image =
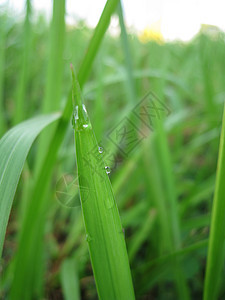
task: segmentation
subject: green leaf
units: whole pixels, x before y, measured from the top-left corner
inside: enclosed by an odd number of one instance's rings
[[[211,224],[210,228],[209,247],[207,260],[206,273],[205,283],[204,288],[204,300],[217,299],[218,288],[221,275],[222,268],[224,263],[224,246],[225,224],[225,203],[224,199],[225,191],[225,134],[225,109],[224,107],[223,121],[220,142],[219,154],[217,170],[216,183],[213,205]]]
[[[0,141],[0,210],[0,256],[1,256],[6,229],[12,204],[16,189],[22,169],[30,148],[33,142],[39,133],[48,125],[59,118],[60,114],[56,112],[55,114],[47,115],[36,117],[19,124],[13,128],[4,135]]]
[[[65,259],[63,263],[62,264],[60,272],[60,276],[62,287],[64,298],[66,300],[79,300],[80,298],[79,284],[79,280],[76,268],[76,262],[74,258],[68,258],[70,259]]]
[[[110,182],[102,156],[101,151],[99,153],[98,145],[85,107],[82,101],[82,97],[77,79],[73,72],[73,94],[77,105],[74,105],[73,123],[75,134],[76,156],[77,160],[79,184],[82,208],[91,260],[97,288],[98,294],[100,299],[135,299],[134,294],[130,269],[122,225]]]

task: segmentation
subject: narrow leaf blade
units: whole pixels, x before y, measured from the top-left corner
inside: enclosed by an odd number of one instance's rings
[[[33,142],[39,133],[48,125],[59,118],[60,114],[54,114],[36,117],[21,123],[13,128],[4,135],[0,141],[0,210],[0,256],[1,256],[6,229],[13,200],[16,190],[19,179],[22,169],[30,148]]]

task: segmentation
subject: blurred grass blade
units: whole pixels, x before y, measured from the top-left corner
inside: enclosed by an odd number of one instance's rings
[[[58,1],[54,0],[53,3],[53,11],[51,25],[50,35],[49,52],[49,56],[47,72],[46,88],[45,92],[45,96],[42,103],[42,113],[49,113],[58,110],[60,107],[60,102],[61,98],[63,81],[62,82],[63,72],[63,55],[65,35],[65,0]],[[50,126],[52,127],[42,134],[41,134],[39,143],[37,156],[35,168],[35,174],[38,174],[39,169],[44,159],[46,151],[49,147],[50,140],[49,137],[53,135],[55,127]]]
[[[90,66],[92,63],[96,55],[102,40],[107,28],[108,28],[110,20],[112,14],[115,10],[119,0],[108,0],[101,15],[100,19],[95,29],[93,37],[94,37],[89,45],[88,52],[84,54],[86,55],[85,60],[84,58],[80,67],[80,71],[78,75],[81,87],[86,80],[91,70]]]
[[[222,127],[220,142],[219,154],[217,170],[216,183],[214,198],[213,203],[212,215],[210,231],[209,244],[206,269],[206,275],[204,287],[204,300],[217,299],[217,295],[220,281],[222,268],[224,264],[224,246],[225,224],[225,203],[224,199],[225,195],[225,107],[224,109]]]
[[[39,116],[24,122],[20,124],[13,128],[4,135],[0,141],[0,162],[1,160],[0,169],[0,255],[1,257],[6,228],[14,196],[20,175],[25,161],[30,148],[34,140],[41,131],[48,125],[59,118],[60,114],[50,114],[52,115]]]
[[[63,129],[68,127],[67,119],[71,110],[69,105],[62,115],[57,125],[58,131],[58,135],[56,135],[52,142],[46,157],[41,167],[40,172],[30,196],[30,200],[27,207],[26,214],[23,221],[22,227],[19,233],[19,244],[15,261],[15,267],[12,284],[10,291],[10,299],[31,299],[35,296],[38,299],[42,297],[42,291],[37,285],[37,281],[43,288],[43,273],[41,277],[37,278],[40,274],[40,269],[43,269],[43,254],[41,251],[37,251],[37,248],[43,250],[43,239],[46,220],[46,215],[49,209],[50,202],[48,197],[48,189],[50,185],[53,168],[57,157],[57,153],[56,149],[58,149],[62,142],[64,135]],[[27,288],[23,289],[23,283],[26,279],[27,284]]]
[[[156,119],[155,125],[157,129],[156,133],[154,137],[154,152],[157,162],[158,167],[160,172],[160,176],[161,186],[163,190],[164,201],[164,205],[167,209],[167,213],[168,225],[170,233],[170,243],[171,251],[178,250],[181,248],[181,237],[178,211],[177,206],[177,198],[176,187],[173,176],[173,172],[172,161],[171,157],[168,143],[167,136],[163,123],[161,119]],[[178,261],[175,258],[172,262],[173,266],[172,272],[174,272],[177,291],[179,298],[186,299],[190,299],[189,291],[188,286],[181,267]]]
[[[45,96],[44,100],[42,104],[43,108],[43,112],[49,112],[55,109],[58,109],[60,103],[62,91],[62,80],[63,66],[64,62],[63,59],[63,55],[65,35],[65,0],[58,1],[54,0],[53,3],[53,13],[50,32],[49,57],[47,74],[47,78]]]
[[[141,227],[133,238],[131,242],[130,248],[128,250],[130,262],[131,262],[134,260],[135,256],[140,248],[141,248],[141,246],[149,235],[154,225],[156,218],[157,213],[156,212],[155,210],[151,210],[147,213],[147,217],[145,221],[142,225]]]
[[[80,299],[79,280],[76,268],[76,264],[75,259],[71,258],[65,260],[62,264],[60,274],[61,281],[64,298],[66,300],[78,300]]]
[[[1,17],[0,36],[0,42],[1,40],[0,47],[0,137],[3,135],[6,129],[6,122],[4,112],[4,79],[5,73],[4,75],[5,65],[6,47],[5,48],[6,38],[6,24],[7,16],[5,12]]]
[[[16,124],[24,120],[26,117],[25,113],[26,113],[25,105],[27,88],[28,84],[28,80],[30,64],[31,48],[31,33],[32,35],[31,28],[32,28],[31,23],[31,15],[32,13],[31,0],[27,0],[26,3],[26,17],[24,23],[24,28],[22,40],[23,42],[22,54],[20,72],[18,78],[18,82],[15,99],[15,105],[14,124]]]
[[[110,181],[107,174],[103,160],[99,151],[96,139],[85,107],[83,103],[81,93],[78,82],[73,74],[73,92],[76,104],[74,107],[73,122],[75,133],[76,156],[77,160],[80,193],[81,197],[83,215],[93,270],[99,297],[101,299],[134,299],[134,294],[129,264],[124,235],[118,211],[115,201]]]
[[[181,238],[179,222],[179,216],[178,214],[177,203],[176,186],[174,181],[173,172],[173,168],[171,158],[170,151],[164,126],[160,119],[156,121],[157,130],[154,138],[155,153],[157,158],[158,164],[161,174],[162,186],[164,186],[165,199],[166,199],[168,207],[168,217],[171,228],[170,228],[172,236],[172,243],[175,249],[178,250],[181,244]]]
[[[129,99],[128,99],[134,106],[136,103],[137,95],[135,86],[135,82],[133,74],[132,58],[126,29],[124,21],[123,12],[121,1],[119,1],[118,8],[118,13],[120,26],[121,32],[121,39],[124,55],[125,64],[126,72],[126,77],[127,91]]]
[[[93,120],[94,124],[96,137],[99,142],[102,138],[103,134],[105,125],[105,121],[104,114],[106,109],[105,108],[104,94],[103,75],[104,73],[103,62],[102,58],[104,54],[103,51],[99,51],[97,61],[96,67],[97,79],[97,86],[95,102],[94,111],[94,116]]]

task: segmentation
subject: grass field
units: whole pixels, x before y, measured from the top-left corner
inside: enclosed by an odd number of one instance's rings
[[[50,24],[41,16],[35,15],[31,2],[27,0],[24,19],[16,18],[5,7],[1,7],[0,26],[0,248],[1,257],[0,274],[0,298],[13,300],[50,299],[76,300],[81,299],[167,299],[197,299],[211,300],[225,298],[224,271],[225,199],[225,117],[223,113],[225,92],[225,34],[217,29],[205,25],[196,37],[188,43],[149,40],[144,42],[139,36],[126,28],[120,3],[116,0],[108,0],[96,27],[93,31],[81,21],[75,26],[65,25],[65,0],[53,1],[52,20]],[[112,15],[119,19],[120,35],[114,38],[107,30]]]

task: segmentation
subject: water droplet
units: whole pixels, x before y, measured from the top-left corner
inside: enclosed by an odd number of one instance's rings
[[[73,111],[72,124],[73,128],[77,131],[82,131],[85,129],[91,129],[91,127],[90,120],[89,120],[86,108],[84,104],[81,105],[83,106],[75,106]]]
[[[75,106],[73,111],[72,120],[72,125],[74,129],[75,129],[78,118],[79,120],[78,111],[78,106]]]
[[[86,240],[88,243],[92,241],[93,240],[91,236],[88,234],[86,234]]]
[[[103,152],[103,148],[101,147],[99,147],[98,150],[101,155]]]
[[[84,104],[82,104],[83,111],[87,114],[87,112],[86,108]]]
[[[110,170],[111,171],[109,166],[105,166],[106,173],[109,174],[110,174]]]

